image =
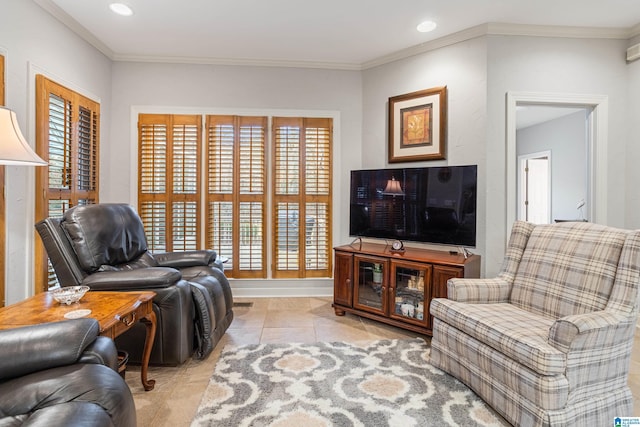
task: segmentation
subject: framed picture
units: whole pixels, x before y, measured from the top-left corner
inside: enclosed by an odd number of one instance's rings
[[[445,155],[446,132],[447,126],[447,107],[446,86],[409,93],[389,98],[389,163],[444,159]]]

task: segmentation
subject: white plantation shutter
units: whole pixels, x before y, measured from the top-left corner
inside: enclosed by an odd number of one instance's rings
[[[139,137],[139,213],[145,227],[149,248],[153,252],[194,250],[200,248],[200,207],[199,197],[200,189],[201,117],[197,115],[169,115],[141,114],[138,119]]]
[[[257,278],[266,277],[265,261],[266,257],[264,233],[265,229],[266,177],[265,144],[267,122],[265,117],[215,116],[207,116],[206,124],[207,170],[207,230],[206,235],[207,247],[214,249],[222,256],[229,259],[225,267],[225,274],[231,277],[242,278]]]
[[[274,210],[273,235],[274,277],[288,278],[307,277],[327,277],[331,276],[330,238],[331,182],[332,119],[296,118],[273,118],[273,148],[274,168],[273,172]]]

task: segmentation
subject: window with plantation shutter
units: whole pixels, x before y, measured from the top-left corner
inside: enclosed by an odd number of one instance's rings
[[[153,251],[188,250],[201,246],[214,250],[226,260],[225,275],[234,278],[267,278],[270,271],[273,278],[331,277],[331,176],[332,119],[317,118],[273,118],[271,134],[269,130],[269,117],[263,116],[206,115],[201,137],[199,116],[139,114],[139,213],[143,220],[150,247]],[[271,167],[272,183],[267,180],[269,163]],[[200,205],[204,211],[204,217],[199,216]]]
[[[206,246],[215,249],[219,255],[229,259],[225,266],[225,274],[237,278],[259,278],[266,277],[266,245],[265,241],[266,195],[266,171],[265,144],[267,129],[267,117],[223,116],[207,116],[206,123],[206,199],[207,212],[206,221]]]
[[[200,190],[201,116],[195,115],[140,114],[138,121],[139,143],[139,177],[138,212],[144,225],[149,247],[152,252],[179,251],[200,249]]]
[[[58,84],[41,75],[36,75],[36,152],[50,164],[47,168],[36,168],[36,221],[48,217],[59,217],[70,207],[98,202],[99,164],[100,104],[72,90]],[[43,247],[37,242],[36,247],[36,291],[45,290],[58,284]]]
[[[331,170],[332,120],[317,118],[281,118],[275,117],[272,124],[274,169],[273,170],[273,189],[274,195],[273,216],[274,220],[272,229],[274,238],[273,249],[274,262],[273,275],[280,278],[317,277],[328,277],[331,273],[330,240],[331,184]]]

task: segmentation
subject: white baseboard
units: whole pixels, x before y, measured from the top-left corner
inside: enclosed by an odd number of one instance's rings
[[[333,279],[328,279],[229,279],[232,291],[234,297],[248,298],[255,297],[328,297],[333,296]]]

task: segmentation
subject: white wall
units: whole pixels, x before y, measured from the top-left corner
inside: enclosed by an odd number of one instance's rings
[[[498,271],[502,262],[506,243],[506,165],[505,118],[506,92],[513,91],[548,93],[603,95],[608,97],[609,110],[607,160],[607,223],[614,226],[625,227],[625,183],[626,157],[629,118],[628,105],[628,70],[624,58],[626,42],[619,40],[605,40],[526,37],[489,36],[488,41],[487,130],[482,142],[485,146],[487,160],[486,225],[487,247],[484,261],[486,274],[490,276]]]
[[[581,218],[581,214],[576,207],[580,200],[587,200],[587,163],[586,124],[587,120],[586,111],[581,111],[560,118],[525,128],[517,132],[517,156],[551,150],[551,221],[558,219],[572,220]],[[588,212],[588,206],[584,206],[582,212]]]
[[[629,105],[627,117],[627,124],[628,152],[626,158],[626,179],[630,184],[626,187],[625,222],[625,227],[632,229],[640,229],[640,193],[639,189],[640,177],[640,69],[640,58],[627,65]],[[628,46],[630,46],[640,43],[640,35],[630,42]]]
[[[478,224],[477,247],[473,252],[483,255],[486,241],[483,224],[486,217],[486,208],[484,195],[486,186],[485,152],[486,116],[486,42],[484,37],[470,40],[367,70],[363,72],[363,133],[362,168],[437,166],[478,164]],[[448,130],[445,160],[388,164],[388,98],[438,86],[447,86],[448,96]],[[348,204],[349,194],[345,191],[341,196],[344,204]],[[423,246],[411,243],[406,245]]]
[[[110,123],[111,76],[111,62],[94,48],[77,36],[31,1],[19,0],[2,0],[0,15],[0,50],[6,55],[6,106],[16,112],[20,126],[28,141],[35,147],[35,74],[40,73],[70,88],[100,101],[102,110],[101,118],[103,125],[101,130],[103,142],[109,141],[109,128],[103,124]],[[34,167],[7,167],[6,174],[7,236],[7,264],[6,293],[7,303],[18,302],[33,293],[34,189]],[[105,183],[105,174],[100,185]]]

